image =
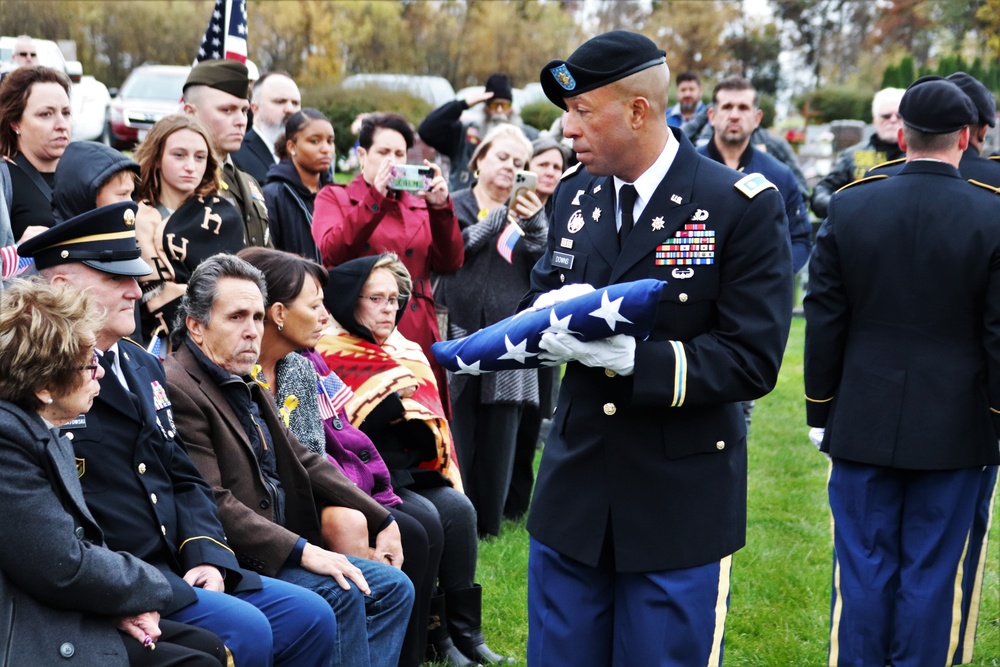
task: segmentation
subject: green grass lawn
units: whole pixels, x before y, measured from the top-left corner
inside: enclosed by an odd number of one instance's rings
[[[749,471],[748,544],[734,556],[730,610],[726,630],[725,664],[758,667],[808,667],[825,665],[827,655],[831,554],[830,520],[825,491],[828,460],[809,443],[806,434],[802,377],[804,321],[796,317],[777,386],[770,395],[758,401],[749,440]],[[491,647],[524,663],[527,643],[526,574],[528,541],[523,522],[506,522],[500,538],[481,543],[478,576],[484,588],[484,632]],[[1000,667],[1000,556],[1000,521],[993,522],[984,589],[973,666]]]

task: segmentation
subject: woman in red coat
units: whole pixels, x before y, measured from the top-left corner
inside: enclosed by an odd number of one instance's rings
[[[437,363],[430,351],[430,345],[440,339],[430,279],[432,273],[453,273],[461,267],[464,259],[463,240],[447,185],[438,166],[425,161],[425,165],[434,170],[434,177],[428,189],[414,193],[390,189],[392,166],[406,164],[407,150],[414,145],[413,131],[407,120],[398,114],[382,113],[368,115],[363,121],[359,135],[358,157],[361,163],[361,173],[348,185],[327,185],[316,197],[312,232],[324,265],[329,269],[353,258],[395,252],[413,277],[413,292],[406,307],[407,311],[399,323],[399,330],[408,339],[418,343],[431,363],[446,411],[450,413],[446,373]]]

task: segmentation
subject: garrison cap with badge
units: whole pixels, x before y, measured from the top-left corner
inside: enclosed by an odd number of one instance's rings
[[[657,47],[650,39],[640,34],[620,30],[605,33],[592,38],[576,49],[566,60],[556,59],[549,62],[542,70],[540,78],[543,89],[549,100],[565,111],[566,107],[564,98],[579,95],[607,85],[651,67],[665,63],[665,52]]]
[[[899,112],[905,125],[919,131],[929,134],[943,134],[957,131],[964,127],[978,123],[979,113],[971,98],[955,83],[939,76],[932,75],[920,78],[908,87],[900,102]]]
[[[992,92],[981,82],[965,72],[957,72],[948,76],[947,80],[953,82],[967,94],[977,108],[980,124],[986,124],[992,127],[996,127],[996,101]]]
[[[121,202],[97,208],[59,223],[20,245],[17,253],[23,257],[33,257],[39,270],[62,264],[79,262],[105,273],[128,276],[142,276],[151,273],[152,269],[140,258],[141,254],[136,238],[135,225],[137,206],[134,202]]]
[[[184,92],[191,86],[198,85],[204,85],[230,94],[243,99],[249,99],[250,81],[246,65],[234,60],[207,60],[194,65],[183,87]]]

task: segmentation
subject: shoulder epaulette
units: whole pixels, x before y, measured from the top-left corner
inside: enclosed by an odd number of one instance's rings
[[[565,179],[575,174],[582,167],[582,163],[578,162],[577,163],[565,170],[559,179],[561,180]]]
[[[988,159],[996,161],[1000,161],[1000,155],[993,155],[988,158]]]
[[[877,174],[875,175],[867,176],[847,184],[838,189],[835,194],[853,186],[868,182],[871,182],[888,178],[890,177],[885,174]]]
[[[1000,194],[1000,188],[981,182],[977,181],[973,179],[968,179],[968,182],[973,185],[983,188],[991,192],[996,194]]]
[[[746,176],[735,183],[734,187],[748,198],[752,199],[761,192],[770,188],[777,190],[777,187],[769,181],[761,174],[757,173],[753,173]]]
[[[121,340],[132,344],[138,347],[144,351],[146,351],[145,347],[140,343],[134,340],[127,336],[121,339]]]
[[[874,175],[873,172],[880,169],[899,164],[904,163],[907,158],[903,157],[877,164],[871,167],[866,171],[866,175]]]

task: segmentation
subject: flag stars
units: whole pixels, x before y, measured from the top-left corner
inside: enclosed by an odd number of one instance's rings
[[[510,359],[522,364],[524,364],[527,358],[537,356],[537,353],[527,352],[527,338],[516,345],[512,343],[508,335],[505,334],[505,345],[507,352],[499,357],[500,360]]]
[[[478,360],[471,364],[466,364],[461,358],[456,356],[456,360],[459,367],[459,371],[455,371],[456,374],[464,374],[477,376],[481,374],[480,367],[480,361]]]
[[[568,328],[572,317],[572,313],[563,318],[559,319],[554,308],[550,312],[550,325],[540,333],[546,333],[550,332],[555,333],[563,333],[576,334],[577,332],[572,331]]]
[[[589,313],[591,316],[604,319],[611,331],[614,331],[617,322],[622,322],[631,324],[632,322],[619,313],[624,297],[620,297],[611,302],[606,291],[601,294],[601,306],[596,310]]]

